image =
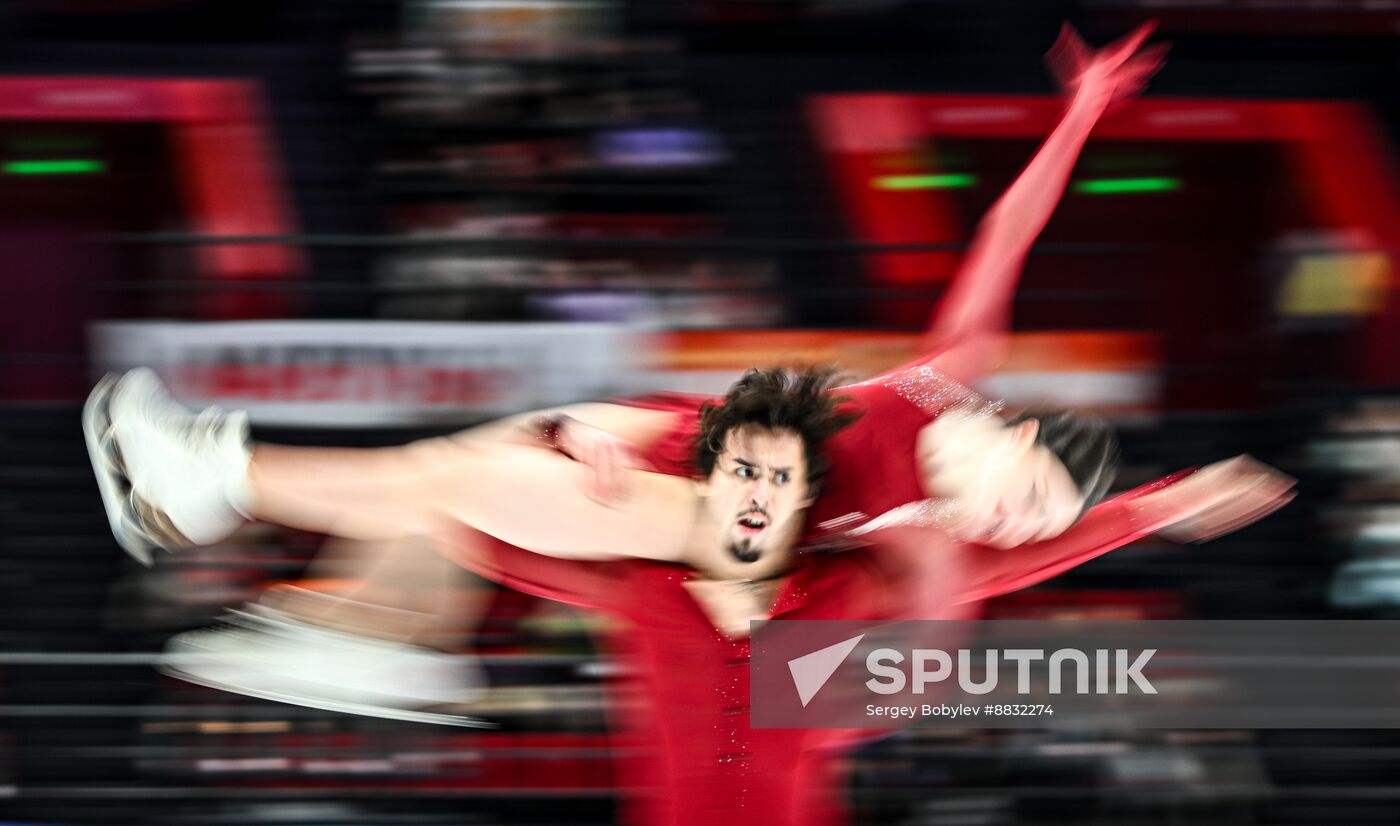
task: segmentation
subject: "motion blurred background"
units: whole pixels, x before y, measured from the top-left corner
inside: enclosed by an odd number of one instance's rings
[[[0,6],[0,486],[0,821],[81,824],[593,824],[610,822],[616,797],[599,685],[613,667],[589,641],[598,621],[506,591],[496,593],[482,646],[495,688],[477,713],[504,724],[488,733],[335,715],[218,693],[158,676],[148,665],[166,638],[303,571],[320,538],[254,527],[224,545],[136,566],[111,541],[79,436],[78,403],[101,370],[149,363],[188,401],[249,407],[259,436],[303,444],[392,443],[536,406],[657,389],[718,390],[749,364],[835,361],[858,377],[901,363],[977,221],[1052,127],[1062,107],[1039,60],[1066,19],[1099,44],[1154,16],[1175,50],[1146,98],[1101,123],[1028,270],[1016,306],[1017,346],[989,389],[1018,403],[1047,402],[1101,410],[1122,424],[1127,461],[1121,484],[1247,451],[1300,477],[1300,498],[1264,523],[1203,547],[1145,541],[991,606],[993,618],[1348,618],[1396,616],[1400,607],[1400,181],[1394,155],[1400,124],[1400,3],[1383,0],[216,0],[9,0]],[[1400,736],[1388,731],[995,731],[914,730],[854,753],[850,801],[858,824],[1312,824],[1400,822]]]

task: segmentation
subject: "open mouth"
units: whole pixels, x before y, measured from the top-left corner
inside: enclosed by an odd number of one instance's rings
[[[741,536],[751,537],[760,534],[768,525],[767,517],[761,514],[750,513],[740,517],[737,521],[739,532]]]

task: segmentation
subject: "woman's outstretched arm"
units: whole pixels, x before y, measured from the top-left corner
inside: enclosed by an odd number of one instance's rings
[[[1193,472],[1187,470],[1142,486],[1096,505],[1075,525],[1057,537],[1004,549],[969,543],[946,544],[937,528],[907,527],[870,533],[887,557],[903,568],[909,605],[919,611],[937,610],[947,605],[974,603],[1034,585],[1150,534],[1161,533],[1176,541],[1205,541],[1251,524],[1286,505],[1293,497],[1294,479],[1247,457],[1236,457]]]
[[[1047,224],[1066,189],[1072,171],[1093,128],[1108,109],[1137,95],[1147,80],[1160,67],[1165,47],[1141,48],[1153,28],[1147,24],[1116,43],[1092,54],[1068,25],[1047,57],[1071,100],[1059,124],[1010,187],[979,223],[968,252],[953,276],[947,293],[937,305],[922,343],[926,356],[940,371],[965,382],[973,382],[990,372],[1003,358],[1014,296],[1030,249]]]

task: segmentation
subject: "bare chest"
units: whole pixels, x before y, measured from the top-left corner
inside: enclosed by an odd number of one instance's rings
[[[692,580],[684,583],[687,590],[716,628],[733,640],[748,637],[750,621],[769,619],[781,578],[757,582],[742,580]]]

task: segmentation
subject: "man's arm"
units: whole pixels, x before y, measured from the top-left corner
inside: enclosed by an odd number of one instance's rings
[[[682,416],[673,410],[654,409],[607,403],[585,403],[525,413],[460,432],[452,438],[466,445],[500,444],[531,445],[559,450],[587,468],[585,484],[588,495],[600,502],[613,503],[626,495],[626,470],[647,467],[643,456],[652,445],[685,424]]]
[[[931,363],[944,373],[970,383],[994,369],[1004,356],[1015,290],[1030,249],[1047,224],[1066,189],[1071,172],[1095,124],[1109,107],[1133,96],[1160,65],[1162,48],[1137,52],[1152,30],[1146,25],[1114,44],[1090,56],[1068,26],[1050,55],[1071,94],[1070,104],[1059,124],[1012,185],[979,223],[968,252],[953,276],[950,288],[933,313],[922,350],[935,354]]]
[[[455,434],[452,438],[469,442],[502,441],[518,443],[535,443],[539,434],[539,423],[546,419],[560,419],[581,424],[604,432],[638,450],[644,450],[659,438],[680,425],[680,416],[674,412],[609,403],[583,403],[527,412],[484,424]]]

